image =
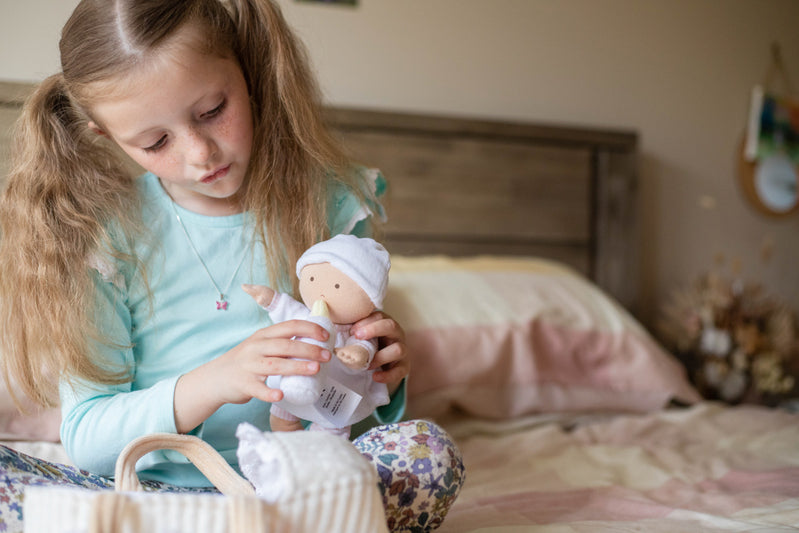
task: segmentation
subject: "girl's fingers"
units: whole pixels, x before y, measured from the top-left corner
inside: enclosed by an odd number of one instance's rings
[[[377,312],[354,324],[351,329],[351,333],[360,339],[380,338],[387,342],[400,341],[404,341],[405,337],[404,331],[395,320],[381,312]]]
[[[255,339],[248,347],[249,352],[255,355],[263,357],[286,358],[306,359],[314,361],[324,362],[330,360],[330,352],[326,349],[300,340],[284,339]]]
[[[281,322],[259,330],[254,335],[254,337],[266,339],[271,339],[282,338],[289,339],[293,337],[309,337],[324,342],[328,340],[329,334],[327,330],[315,323],[303,320],[288,320],[290,321]]]
[[[289,359],[278,357],[262,357],[259,362],[258,368],[253,370],[256,375],[267,377],[273,375],[313,375],[319,371],[319,362],[314,361]]]
[[[306,321],[296,320],[259,330],[234,348],[203,366],[207,368],[208,381],[223,383],[216,388],[223,403],[243,403],[254,397],[266,402],[275,402],[282,399],[282,391],[267,387],[266,381],[269,376],[286,375],[314,375],[319,371],[320,363],[331,360],[331,352],[319,346],[291,338],[295,335],[309,337],[327,337],[327,332],[317,325]]]
[[[396,343],[389,344],[377,352],[371,363],[369,368],[374,369],[400,361],[406,358],[405,347],[404,343],[394,342]]]
[[[381,311],[375,311],[366,317],[360,320],[353,324],[353,328],[364,327],[376,321],[389,317]]]
[[[398,381],[409,374],[410,368],[410,361],[403,354],[395,357],[388,363],[380,364],[374,367],[376,380],[385,382]]]
[[[246,371],[246,377],[242,375],[242,381],[247,382],[243,388],[247,398],[257,398],[266,402],[276,402],[281,400],[283,396],[282,390],[269,388],[266,383],[267,378],[272,375],[313,375],[319,371],[319,362],[295,360],[276,357],[261,357],[254,367]]]
[[[378,338],[380,348],[376,354],[369,368],[374,370],[373,379],[378,382],[387,384],[391,393],[398,387],[402,380],[410,373],[410,362],[407,358],[407,348],[405,342],[405,333],[399,324],[387,314],[381,312],[377,312],[353,325],[351,333],[360,339]]]
[[[273,403],[282,400],[284,394],[278,389],[273,389],[268,387],[265,383],[261,381],[253,384],[247,391],[247,395],[252,398],[256,398],[268,403]]]
[[[403,379],[409,375],[410,367],[410,363],[408,358],[386,365],[375,371],[373,375],[373,380],[379,383],[384,383],[387,387],[390,395],[394,394],[401,384]]]
[[[403,364],[402,363],[394,366],[390,366],[385,369],[375,371],[372,378],[377,382],[389,384],[398,384],[404,378],[408,376],[409,372],[409,365]]]

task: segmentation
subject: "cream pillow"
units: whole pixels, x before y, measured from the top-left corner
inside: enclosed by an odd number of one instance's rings
[[[505,418],[540,412],[613,411],[647,411],[663,407],[671,398],[691,403],[700,399],[678,361],[665,351],[629,313],[584,277],[564,265],[546,260],[530,258],[478,257],[457,259],[440,256],[414,257],[393,256],[385,308],[405,328],[412,366],[408,384],[408,415],[412,417],[437,416],[455,408],[480,417]]]

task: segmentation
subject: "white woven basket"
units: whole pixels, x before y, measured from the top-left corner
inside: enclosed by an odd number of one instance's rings
[[[326,532],[379,533],[388,531],[374,467],[345,439],[322,432],[272,433],[280,449],[279,460],[287,473],[285,490],[275,503],[269,503],[255,496],[253,486],[234,471],[210,445],[193,436],[168,434],[145,436],[130,443],[121,454],[116,465],[116,489],[112,491],[95,491],[66,487],[30,487],[26,489],[24,509],[25,533],[197,533]],[[222,495],[144,492],[135,472],[136,461],[145,454],[159,449],[172,449],[180,452],[199,468],[220,491]]]

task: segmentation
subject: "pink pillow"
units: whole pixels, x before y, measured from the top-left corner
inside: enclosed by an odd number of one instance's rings
[[[677,360],[663,349],[631,315],[584,277],[564,265],[542,259],[487,257],[454,259],[441,256],[412,257],[394,256],[385,308],[405,328],[412,366],[408,387],[408,415],[414,417],[435,417],[455,408],[477,416],[500,419],[541,412],[624,411],[648,411],[662,407],[672,398],[691,403],[701,399],[687,380],[684,370]]]

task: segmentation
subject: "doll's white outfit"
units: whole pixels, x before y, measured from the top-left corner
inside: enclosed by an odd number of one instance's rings
[[[333,356],[329,362],[322,364],[316,376],[325,391],[322,395],[336,393],[330,387],[338,387],[339,394],[337,398],[328,398],[329,401],[341,401],[341,395],[353,392],[361,397],[348,416],[341,417],[342,413],[331,413],[332,406],[324,407],[324,398],[311,404],[299,405],[285,399],[272,404],[271,414],[287,420],[303,419],[312,422],[311,429],[321,429],[328,430],[347,436],[352,424],[365,418],[378,407],[389,403],[389,396],[386,384],[373,381],[374,370],[353,370],[345,366],[337,357]],[[276,293],[271,303],[265,307],[274,323],[294,319],[309,320],[310,311],[304,304],[283,293]],[[376,339],[363,340],[349,334],[351,324],[335,325],[335,348],[358,344],[368,350],[370,364],[377,350]],[[271,388],[280,388],[281,376],[270,376],[267,380],[267,385]]]

